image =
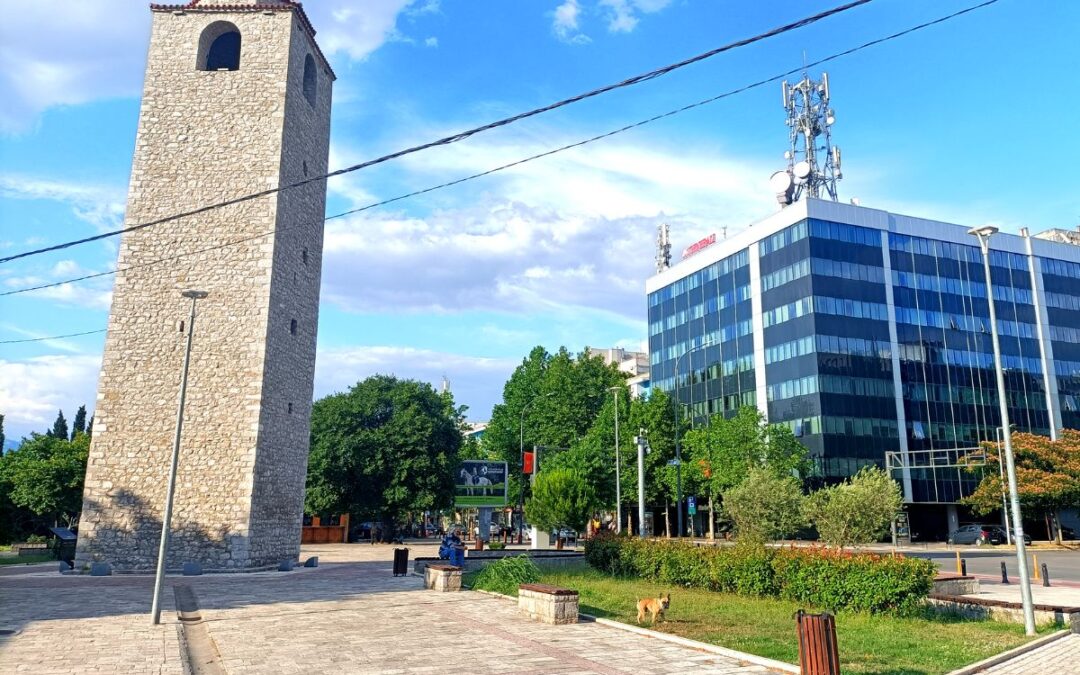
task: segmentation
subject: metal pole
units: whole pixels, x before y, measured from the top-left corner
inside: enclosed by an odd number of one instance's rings
[[[1002,500],[1003,508],[1002,517],[1004,522],[1007,538],[1007,545],[1012,545],[1011,528],[1008,515],[1008,510],[1006,488],[1006,482],[1004,474],[1004,463],[1002,455],[1001,428],[999,427],[995,430],[999,455],[999,471],[1002,487]]]
[[[638,506],[639,528],[639,536],[644,539],[646,535],[645,526],[645,489],[644,466],[644,458],[646,441],[644,428],[639,428],[639,435],[636,439],[638,448]]]
[[[992,227],[970,229],[979,241],[983,256],[989,314],[1001,419],[1001,425],[1013,520],[1013,530],[1021,587],[1021,594],[1026,634],[1030,636],[1036,634],[1029,574],[1027,563],[1023,531],[1022,516],[1018,494],[1015,462],[1012,448],[1010,423],[1008,413],[1008,406],[996,319],[995,303],[993,295],[991,270],[989,258],[989,237],[998,230]]]
[[[555,392],[550,392],[541,396],[532,399],[524,405],[520,414],[519,441],[520,464],[521,468],[519,498],[518,544],[522,543],[523,539],[524,511],[524,485],[525,481],[524,464],[523,428],[525,411],[535,402],[541,398],[549,397]],[[538,464],[536,456],[534,452],[534,475]]]
[[[619,391],[621,387],[610,387],[614,394],[615,412],[615,453],[616,461],[615,466],[616,488],[616,532],[621,534],[621,482],[620,469],[621,463],[619,441],[619,420],[618,416],[619,408]]]
[[[152,604],[152,624],[156,625],[160,624],[160,602],[165,570],[165,566],[170,530],[171,517],[173,506],[184,410],[186,395],[187,382],[196,313],[196,300],[207,297],[207,292],[197,291],[186,291],[181,295],[191,299],[191,305],[185,354],[183,363],[176,424],[168,481],[166,500],[162,524]]]

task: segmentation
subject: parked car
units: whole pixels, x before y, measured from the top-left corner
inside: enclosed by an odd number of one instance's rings
[[[552,539],[562,538],[565,544],[576,544],[577,534],[575,531],[568,528],[564,528],[552,532]]]
[[[996,525],[974,524],[968,524],[962,526],[950,534],[948,540],[949,544],[972,544],[979,546],[986,544],[999,545],[1007,543],[1007,536],[1004,528]],[[1026,532],[1024,536],[1025,544],[1031,544],[1031,538]]]
[[[502,535],[503,530],[503,526],[499,523],[495,522],[491,522],[489,526],[489,537],[498,537]]]

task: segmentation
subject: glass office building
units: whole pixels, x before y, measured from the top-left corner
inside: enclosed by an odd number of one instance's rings
[[[865,465],[891,466],[911,504],[954,504],[974,487],[978,476],[956,465],[979,441],[996,439],[1000,422],[983,259],[977,241],[964,227],[829,201],[805,199],[679,263],[646,281],[652,385],[674,394],[700,420],[711,414],[731,414],[741,405],[756,405],[771,423],[787,424],[811,451],[819,483],[842,479]],[[991,238],[990,264],[1010,419],[1017,430],[1055,436],[1062,427],[1080,428],[1080,246],[1035,236],[998,233]]]

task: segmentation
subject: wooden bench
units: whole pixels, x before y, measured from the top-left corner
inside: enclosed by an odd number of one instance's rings
[[[532,619],[543,623],[555,625],[576,623],[578,619],[579,595],[577,591],[544,584],[521,584],[519,588],[518,605],[520,609]]]
[[[430,564],[425,567],[425,588],[431,590],[442,592],[455,592],[461,590],[462,578],[462,568],[455,566],[443,564]]]

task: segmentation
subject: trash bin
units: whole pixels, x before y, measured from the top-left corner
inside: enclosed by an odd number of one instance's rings
[[[840,671],[836,636],[835,617],[827,612],[817,615],[799,610],[796,615],[799,650],[800,675],[839,675]]]
[[[76,549],[77,535],[68,528],[54,527],[49,529],[57,537],[56,548],[57,559],[70,563],[74,560]]]
[[[408,576],[408,548],[394,548],[393,569],[393,576]]]

